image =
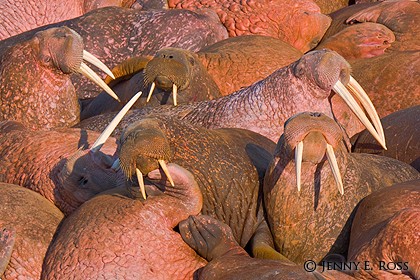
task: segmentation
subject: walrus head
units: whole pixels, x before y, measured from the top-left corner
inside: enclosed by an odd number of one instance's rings
[[[165,162],[171,160],[173,156],[169,141],[164,133],[161,129],[162,125],[157,119],[147,118],[131,124],[121,135],[118,148],[119,159],[121,167],[126,177],[130,178],[134,175],[136,175],[143,197],[146,198],[143,179],[143,174],[147,174],[152,171],[161,167],[165,173],[170,183],[174,185],[173,181],[169,173]]]
[[[177,91],[186,89],[190,83],[190,78],[197,59],[194,53],[187,50],[174,48],[164,48],[157,52],[154,58],[150,61],[148,63],[144,70],[144,81],[145,85],[151,84],[151,87],[147,101],[149,101],[155,87],[156,86],[164,91],[168,91],[172,90],[174,103],[175,107],[177,104]]]
[[[291,155],[294,149],[294,154],[296,169],[296,179],[298,191],[300,191],[301,185],[301,172],[302,162],[311,162],[314,164],[318,164],[325,160],[325,155],[329,163],[340,194],[344,194],[343,184],[335,153],[334,151],[338,149],[343,141],[342,131],[336,122],[324,114],[312,112],[305,112],[296,115],[288,119],[285,124],[283,134],[286,152]]]

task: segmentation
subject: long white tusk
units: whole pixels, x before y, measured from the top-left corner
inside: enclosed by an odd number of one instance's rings
[[[174,182],[171,176],[164,160],[158,160],[159,163],[166,176],[169,181],[172,187],[173,185],[174,187]]]
[[[120,102],[120,100],[118,97],[113,91],[97,74],[83,62],[82,61],[80,68],[79,67],[79,72],[88,78],[99,86],[112,97],[118,101]]]
[[[155,82],[152,82],[148,96],[146,102],[150,102],[149,101],[155,88]]]
[[[367,94],[358,82],[351,76],[350,75],[350,80],[347,86],[355,95],[361,103],[362,105],[365,109],[369,116],[372,121],[375,128],[382,140],[384,144],[385,142],[385,137],[382,125],[379,117],[373,104]],[[386,149],[386,147],[383,148]]]
[[[136,102],[141,95],[142,93],[140,90],[137,94],[132,97],[132,98],[121,110],[114,118],[111,122],[105,129],[95,142],[90,149],[93,152],[99,151],[99,150],[105,142],[115,129],[116,127],[135,102]]]
[[[173,95],[173,98],[174,106],[177,106],[177,85],[175,84],[173,84],[173,93],[172,91]]]
[[[296,179],[298,191],[300,192],[301,188],[301,168],[302,164],[303,148],[303,141],[300,141],[295,148],[295,159],[296,175]]]
[[[344,194],[344,190],[341,175],[338,166],[336,158],[334,152],[333,147],[329,144],[327,142],[326,153],[333,175],[335,180],[339,191],[343,196]]]
[[[137,178],[140,188],[141,193],[144,199],[146,199],[146,195],[144,183],[143,178],[143,176],[141,172],[137,167],[136,170],[136,174]]]
[[[336,92],[343,98],[346,103],[350,108],[356,115],[362,123],[379,143],[386,149],[386,147],[385,143],[379,135],[378,133],[372,125],[367,117],[362,110],[353,97],[347,89],[341,82],[342,81],[337,81],[333,88],[335,92]]]
[[[115,79],[115,77],[111,70],[103,63],[97,58],[92,54],[85,50],[83,50],[83,59],[94,65],[100,69],[113,79]]]

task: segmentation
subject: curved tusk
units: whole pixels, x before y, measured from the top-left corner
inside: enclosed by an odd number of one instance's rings
[[[113,91],[97,74],[83,62],[82,61],[80,68],[79,67],[79,72],[88,78],[99,86],[112,97],[118,101],[120,102],[120,100],[118,97]]]
[[[342,194],[340,195],[344,195],[344,190],[341,175],[338,166],[335,154],[334,153],[333,147],[331,145],[327,143],[326,152],[327,157],[333,174],[335,180],[339,191]]]
[[[149,102],[153,92],[155,88],[155,82],[152,82],[150,90],[147,98],[146,102]]]
[[[298,191],[300,192],[301,188],[301,171],[303,152],[303,141],[299,141],[295,149],[295,159],[296,175],[296,179]]]
[[[172,94],[173,92],[173,98],[174,106],[177,106],[177,85],[175,84],[173,84],[173,89]]]
[[[357,103],[356,101],[347,89],[341,82],[342,81],[337,81],[333,88],[335,92],[337,92],[343,99],[346,103],[359,119],[362,123],[373,136],[381,145],[385,150],[386,148],[385,141],[383,140],[382,139],[360,107]]]
[[[174,186],[174,182],[171,176],[164,160],[158,160],[159,163],[166,176],[170,183],[173,188]]]
[[[347,86],[355,95],[361,103],[362,105],[365,109],[369,116],[372,121],[375,128],[382,140],[385,144],[385,137],[382,125],[379,117],[373,104],[367,94],[358,82],[351,76],[350,75],[350,80]],[[386,149],[386,147],[383,148]]]
[[[105,129],[95,142],[90,149],[93,152],[99,151],[99,150],[112,133],[115,129],[116,127],[128,111],[141,95],[142,93],[140,90],[137,94],[132,97],[132,98],[121,110],[114,118],[111,122]]]
[[[115,79],[115,77],[111,70],[103,63],[97,58],[92,54],[85,50],[83,50],[83,60],[85,60],[90,63],[94,65],[100,69],[113,79]]]
[[[144,183],[143,178],[143,176],[141,172],[137,167],[136,169],[136,174],[140,189],[142,195],[145,200],[146,200],[146,195]]]

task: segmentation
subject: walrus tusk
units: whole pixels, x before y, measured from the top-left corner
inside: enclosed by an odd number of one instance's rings
[[[164,160],[158,160],[159,163],[166,176],[170,183],[173,188],[174,186],[174,182],[171,176]]]
[[[339,191],[342,194],[340,195],[344,195],[344,190],[341,175],[338,166],[336,158],[334,152],[333,147],[329,144],[327,142],[326,149],[326,154],[335,180]]]
[[[136,172],[137,178],[140,188],[141,193],[144,199],[146,200],[146,195],[144,183],[143,178],[143,176],[141,172],[138,168],[136,168]]]
[[[344,195],[344,189],[340,172],[338,166],[335,154],[334,153],[333,147],[329,144],[327,142],[326,148],[326,152],[327,158],[329,163],[338,189],[341,194]],[[303,141],[299,141],[295,148],[295,159],[296,179],[298,191],[299,193],[301,189],[301,171],[303,152]]]
[[[370,122],[369,120],[349,91],[341,82],[342,81],[337,81],[333,88],[335,92],[337,92],[343,99],[346,103],[359,119],[362,123],[373,136],[381,145],[385,150],[386,148],[385,139],[381,137]],[[369,115],[373,120],[375,118],[371,115],[375,113],[369,112],[368,108],[366,108]],[[380,127],[382,125],[379,123]],[[368,98],[367,96],[366,94],[366,98]],[[376,114],[376,110],[375,111]]]
[[[111,122],[105,129],[95,142],[90,149],[90,151],[94,152],[99,151],[99,150],[112,133],[115,129],[116,127],[128,111],[138,99],[141,95],[142,93],[140,90],[137,94],[132,97],[132,98],[121,110],[114,118]]]
[[[299,141],[295,149],[295,159],[296,175],[296,179],[298,191],[300,192],[301,188],[301,168],[302,164],[303,148],[303,141]]]
[[[118,101],[120,102],[120,100],[119,98],[107,84],[90,68],[83,62],[82,62],[79,69],[79,72],[88,78],[99,86],[112,97]]]
[[[83,60],[85,60],[90,63],[94,65],[100,69],[113,79],[115,79],[115,77],[111,70],[103,63],[97,58],[92,54],[85,50],[83,50]]]
[[[146,102],[149,102],[153,92],[155,88],[155,82],[152,82],[148,96]]]
[[[173,95],[173,98],[174,106],[177,106],[177,86],[174,82],[173,87],[173,93],[172,91]]]
[[[358,82],[351,76],[350,75],[350,80],[347,86],[356,96],[360,101],[367,112],[370,112],[369,115],[370,116],[374,126],[379,135],[384,142],[385,144],[385,138],[383,128],[379,117],[375,109],[373,104],[367,94]]]

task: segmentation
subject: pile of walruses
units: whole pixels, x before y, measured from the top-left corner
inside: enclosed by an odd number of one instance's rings
[[[420,2],[411,0],[357,1],[288,0],[232,1],[163,0],[43,1],[37,3],[5,1],[0,6],[0,279],[420,279],[420,31]]]

